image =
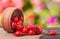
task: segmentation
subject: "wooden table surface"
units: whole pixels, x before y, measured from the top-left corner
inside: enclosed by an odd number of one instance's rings
[[[37,35],[31,36],[25,36],[17,37],[12,34],[13,33],[8,33],[1,28],[0,29],[0,39],[39,39],[41,35]]]

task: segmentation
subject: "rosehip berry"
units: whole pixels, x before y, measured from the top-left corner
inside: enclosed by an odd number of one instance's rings
[[[38,35],[42,33],[42,27],[38,25],[36,25],[36,34],[38,34]]]
[[[18,22],[18,17],[16,15],[14,18],[15,23],[17,20]]]
[[[20,24],[19,20],[18,22],[16,22],[17,25],[21,25]]]
[[[31,35],[35,35],[35,31],[33,30],[29,30],[28,34]]]
[[[24,33],[28,33],[28,29],[27,28],[23,28],[22,31]]]
[[[19,31],[17,31],[13,34],[18,37],[23,35],[23,33]]]
[[[22,24],[22,21],[18,21],[16,24],[18,25]]]
[[[11,25],[12,29],[16,29],[16,23],[12,22]]]
[[[21,25],[17,25],[17,30],[23,31],[22,30],[24,27]]]
[[[27,28],[29,30],[35,30],[37,28],[33,25],[28,25]]]
[[[49,35],[54,36],[52,35],[56,35],[56,30],[51,30],[49,34]]]
[[[20,20],[23,20],[23,17],[21,15]]]

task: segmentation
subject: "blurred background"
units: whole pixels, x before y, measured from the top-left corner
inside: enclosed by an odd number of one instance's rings
[[[4,10],[5,9],[9,7],[16,7],[22,9],[24,13],[23,12],[24,16],[24,23],[27,24],[27,23],[30,24],[36,24],[40,25],[45,28],[49,26],[57,27],[60,26],[60,0],[0,0],[0,17],[1,19],[1,15]]]

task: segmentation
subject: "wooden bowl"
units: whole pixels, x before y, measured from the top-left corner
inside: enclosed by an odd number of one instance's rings
[[[2,15],[2,19],[1,24],[4,30],[8,32],[14,32],[14,31],[11,27],[11,19],[14,18],[12,17],[17,15],[18,16],[23,16],[23,13],[21,9],[13,7],[8,7],[10,8],[5,9]],[[23,21],[23,20],[22,19],[22,21]],[[23,23],[22,22],[22,24],[23,24]]]

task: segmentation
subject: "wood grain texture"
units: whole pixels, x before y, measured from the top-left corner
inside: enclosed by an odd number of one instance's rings
[[[12,33],[8,33],[1,28],[0,29],[0,39],[38,39],[42,36],[41,35],[37,35],[31,36],[27,36],[15,37]]]

